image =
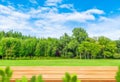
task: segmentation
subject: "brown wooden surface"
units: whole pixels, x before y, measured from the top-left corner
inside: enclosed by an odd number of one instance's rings
[[[41,74],[43,78],[46,82],[62,82],[61,80],[64,76],[65,72],[69,72],[71,74],[77,74],[78,78],[82,80],[82,82],[115,82],[115,79],[114,78],[118,69],[117,67],[109,66],[94,66],[96,67],[92,66],[82,66],[76,67],[78,66],[74,67],[68,67],[62,66],[64,67],[56,66],[40,66],[42,67],[38,66],[40,67],[35,66],[31,67],[32,66],[28,67],[24,67],[24,66],[22,67],[19,66],[15,67],[11,67],[11,68],[14,72],[13,71],[13,76],[11,81],[13,82],[15,80],[13,79],[18,79],[22,77],[22,76],[26,76],[27,78],[31,78],[33,74],[34,75],[38,75]]]

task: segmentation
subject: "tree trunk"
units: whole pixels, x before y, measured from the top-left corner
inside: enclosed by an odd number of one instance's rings
[[[80,54],[80,60],[81,58],[81,52]]]

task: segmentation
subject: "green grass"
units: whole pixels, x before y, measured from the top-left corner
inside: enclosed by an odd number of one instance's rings
[[[98,59],[94,60],[87,60],[73,59],[59,59],[55,60],[0,60],[0,66],[120,66],[120,60],[102,60],[104,59],[100,60],[102,59],[96,60]]]

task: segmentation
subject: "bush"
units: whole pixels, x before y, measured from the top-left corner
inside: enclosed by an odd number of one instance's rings
[[[0,74],[1,78],[0,76],[0,82],[10,82],[10,80],[12,76],[13,72],[10,68],[11,67],[6,67],[5,70],[1,69],[0,70]]]
[[[63,82],[81,82],[81,81],[77,79],[77,75],[73,74],[73,75],[68,74],[70,73],[65,73],[65,77],[63,78]]]
[[[39,77],[33,76],[32,77],[30,81],[31,82],[44,82],[41,75],[37,76]]]
[[[28,82],[28,80],[24,75],[21,80],[18,80],[17,78],[16,82]]]
[[[117,72],[115,77],[116,81],[116,82],[120,82],[120,67],[119,65],[118,72]]]
[[[33,76],[32,75],[32,79],[31,77],[30,82],[44,82],[41,75],[37,76],[39,77]],[[22,79],[17,79],[16,82],[28,82],[28,79],[24,76],[23,75]]]

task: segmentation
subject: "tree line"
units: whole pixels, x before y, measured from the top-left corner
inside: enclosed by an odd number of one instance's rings
[[[75,28],[72,30],[72,34],[71,36],[66,33],[59,38],[50,38],[52,37],[44,38],[38,38],[30,36],[22,35],[22,33],[20,32],[15,32],[12,30],[7,32],[1,31],[0,34],[0,59],[3,59],[27,57],[31,58],[31,59],[35,57],[37,58],[42,57],[51,57],[66,58],[70,58],[87,59],[103,59],[112,58],[110,59],[116,58],[120,59],[120,40],[112,40],[104,36],[96,37],[92,37],[94,38],[89,37],[88,34],[85,29],[81,28]]]

